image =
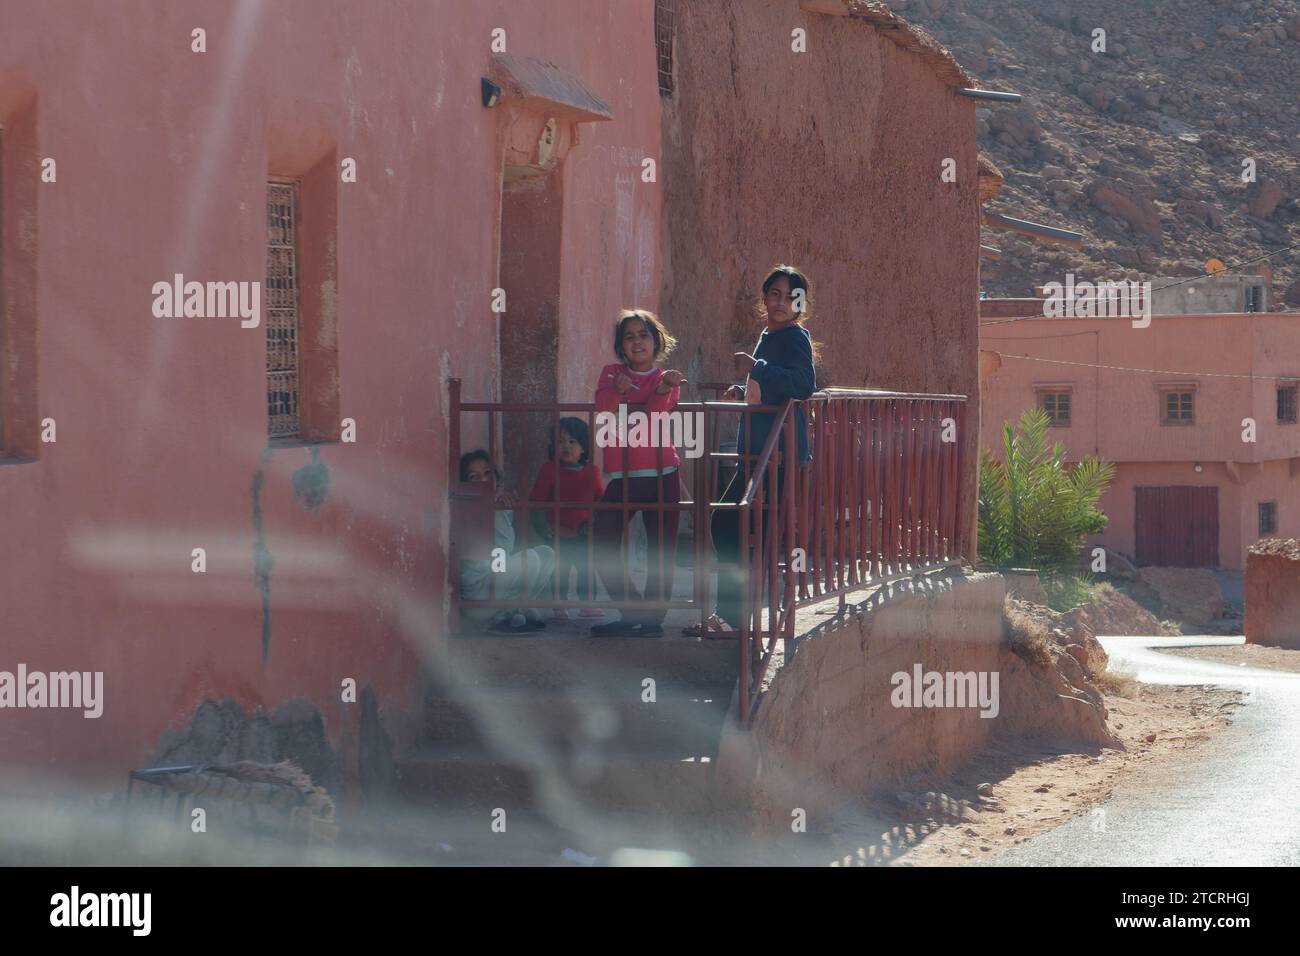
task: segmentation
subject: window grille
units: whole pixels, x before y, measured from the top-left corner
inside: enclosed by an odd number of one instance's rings
[[[654,22],[656,45],[659,89],[661,96],[670,96],[673,92],[673,46],[675,31],[676,0],[656,0]]]
[[[268,185],[267,218],[268,229],[266,295],[268,433],[271,438],[290,438],[299,436],[299,315],[297,283],[296,232],[298,187],[296,182],[270,181]]]
[[[1300,387],[1294,386],[1277,387],[1277,419],[1279,423],[1297,423],[1300,417]]]
[[[1275,533],[1277,528],[1276,502],[1259,502],[1258,510],[1259,535],[1263,536]]]

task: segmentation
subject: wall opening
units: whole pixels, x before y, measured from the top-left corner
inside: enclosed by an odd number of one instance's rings
[[[26,95],[22,104],[0,114],[0,460],[35,461],[40,455],[41,416],[38,403],[37,265],[37,197],[41,182],[41,160],[37,146],[35,96]],[[10,98],[0,96],[0,107]]]
[[[500,319],[500,349],[502,401],[532,403],[557,401],[560,342],[559,313],[563,197],[561,171],[558,167],[543,172],[528,166],[518,167],[507,164],[503,184],[499,261],[499,284],[506,293],[506,308]],[[502,463],[508,484],[528,482],[545,459],[549,437],[549,418],[531,412],[504,415]]]

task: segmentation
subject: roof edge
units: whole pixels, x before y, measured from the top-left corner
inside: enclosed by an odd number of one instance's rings
[[[800,0],[800,8],[807,12],[835,16],[847,16],[867,22],[887,39],[903,49],[916,54],[925,62],[942,82],[953,88],[969,88],[976,82],[958,62],[949,50],[925,30],[900,16],[883,3],[876,0]]]

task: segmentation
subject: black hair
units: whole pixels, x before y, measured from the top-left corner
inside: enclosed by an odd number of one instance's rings
[[[796,289],[802,290],[804,294],[801,306],[797,311],[800,320],[810,317],[811,313],[811,292],[809,280],[800,270],[793,266],[785,264],[779,264],[773,267],[762,283],[762,292],[764,296],[782,275],[788,279],[790,291],[794,293]],[[765,308],[760,303],[760,309],[765,315]]]
[[[803,291],[801,307],[796,312],[795,321],[801,322],[811,317],[812,307],[812,294],[809,280],[798,268],[787,264],[777,264],[770,271],[764,280],[761,287],[764,297],[777,280],[783,276],[788,279],[791,295],[798,289]],[[814,363],[820,370],[821,354],[821,343],[811,339],[811,332],[810,337]],[[761,318],[766,319],[767,315],[765,305],[761,298],[757,308]],[[818,380],[822,382],[823,376],[819,371]]]
[[[614,352],[619,361],[626,363],[626,357],[623,352],[623,337],[626,324],[633,320],[641,321],[650,332],[656,345],[653,357],[656,362],[667,356],[675,347],[677,342],[654,313],[643,309],[624,309],[620,314],[614,330]]]
[[[577,417],[561,417],[558,424],[560,432],[569,434],[583,448],[579,463],[584,466],[590,458],[590,432],[587,422]],[[553,431],[548,447],[548,456],[551,460],[555,460],[555,436]]]
[[[469,465],[476,460],[481,460],[486,462],[498,481],[502,481],[502,474],[494,467],[491,457],[485,449],[476,449],[461,455],[459,463],[460,481],[469,481]]]

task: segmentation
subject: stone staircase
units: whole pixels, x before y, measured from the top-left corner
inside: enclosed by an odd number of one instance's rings
[[[733,702],[738,672],[736,643],[671,637],[659,639],[599,638],[548,632],[540,636],[451,637],[427,698],[423,740],[396,761],[402,796],[432,814],[460,844],[491,850],[527,844],[544,857],[563,845],[593,856],[620,846],[687,847],[703,833],[717,833],[713,778],[720,739]],[[504,842],[491,826],[494,811],[504,810],[507,830],[519,839]]]

